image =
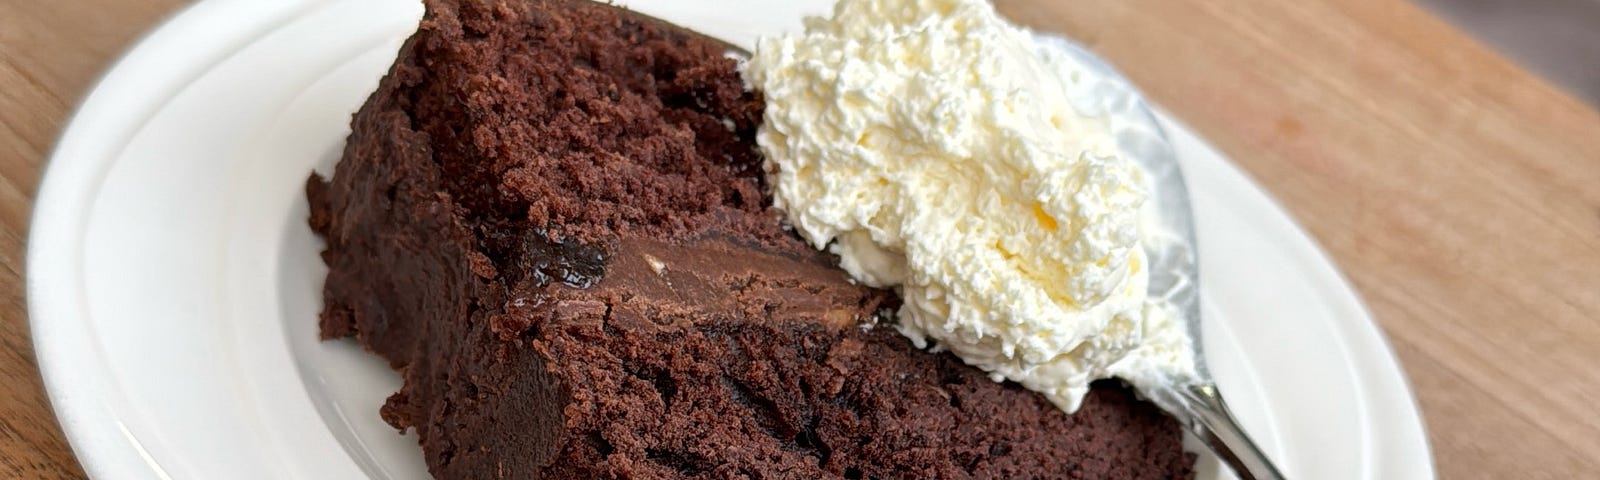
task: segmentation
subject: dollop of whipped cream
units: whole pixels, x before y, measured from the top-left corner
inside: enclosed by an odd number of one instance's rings
[[[1064,51],[1035,43],[1030,33],[1003,20],[986,0],[841,0],[830,18],[808,17],[804,33],[762,39],[743,69],[747,81],[766,96],[765,120],[758,136],[776,203],[803,238],[840,256],[842,268],[864,285],[896,289],[904,299],[897,321],[899,331],[920,347],[946,348],[999,381],[1008,379],[1041,393],[1065,411],[1076,411],[1092,380],[1117,376],[1136,382],[1150,382],[1193,368],[1186,334],[1162,304],[1147,300],[1148,272],[1141,240],[1141,207],[1147,196],[1142,170],[1120,152],[1104,113],[1088,116],[1075,109],[1068,92],[1094,75]]]

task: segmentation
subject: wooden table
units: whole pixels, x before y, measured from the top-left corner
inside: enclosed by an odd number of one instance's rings
[[[1161,104],[1208,138],[1270,190],[1326,248],[1362,294],[1401,359],[1419,400],[1442,478],[1593,478],[1600,473],[1600,200],[1600,114],[1504,60],[1403,0],[999,0],[1004,12],[1040,28],[1064,31],[1108,57]],[[28,216],[43,164],[69,114],[97,76],[141,34],[182,5],[177,0],[0,0],[0,239],[0,476],[11,478],[69,478],[83,476],[54,421],[38,376],[27,331],[22,271]]]

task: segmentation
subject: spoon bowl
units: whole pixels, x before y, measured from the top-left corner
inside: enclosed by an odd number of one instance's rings
[[[1113,112],[1119,115],[1109,115],[1119,145],[1145,172],[1148,189],[1151,193],[1144,208],[1150,298],[1164,300],[1184,324],[1193,356],[1193,375],[1143,385],[1133,384],[1140,394],[1180,421],[1242,479],[1281,479],[1285,477],[1232,415],[1207,367],[1202,343],[1203,333],[1200,303],[1198,249],[1191,200],[1177,158],[1149,108],[1142,102],[1136,92],[1118,82],[1101,82],[1074,103],[1095,113]],[[1065,38],[1037,33],[1035,37],[1039,44],[1068,51],[1104,78],[1122,78],[1113,68]]]

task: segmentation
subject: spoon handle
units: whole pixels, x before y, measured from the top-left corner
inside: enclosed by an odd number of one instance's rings
[[[1190,429],[1243,480],[1283,480],[1284,476],[1265,454],[1250,438],[1231,413],[1215,384],[1202,384],[1178,389],[1178,396],[1189,414],[1187,420]]]

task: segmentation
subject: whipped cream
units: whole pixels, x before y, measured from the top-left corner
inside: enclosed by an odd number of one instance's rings
[[[986,0],[841,0],[830,18],[809,17],[803,34],[762,39],[743,69],[747,81],[766,95],[765,121],[758,135],[777,206],[808,242],[838,254],[843,268],[864,285],[896,289],[905,300],[898,314],[898,330],[920,347],[946,348],[999,381],[1009,379],[1043,394],[1065,411],[1075,411],[1092,380],[1117,376],[1139,383],[1193,370],[1187,336],[1164,305],[1147,300],[1148,273],[1142,244],[1141,207],[1147,196],[1142,170],[1120,152],[1105,114],[1085,114],[1076,109],[1068,93],[1095,75],[1062,50],[1035,43],[1030,33],[1003,20]]]

